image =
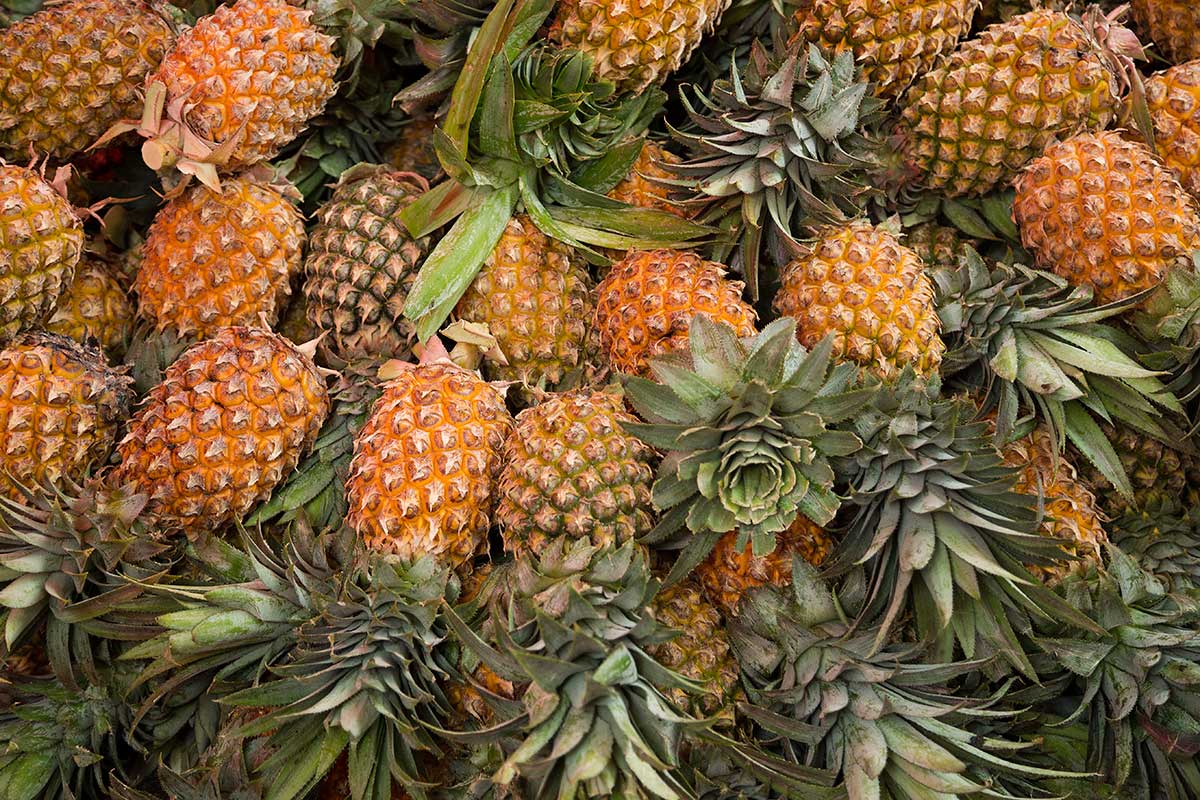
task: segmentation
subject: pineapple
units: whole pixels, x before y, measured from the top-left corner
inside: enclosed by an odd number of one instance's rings
[[[739,672],[717,609],[707,601],[694,581],[688,580],[661,591],[653,599],[651,608],[657,621],[678,631],[678,635],[669,641],[649,648],[648,653],[664,666],[699,684],[702,688],[702,694],[690,694],[680,689],[672,689],[667,696],[678,706],[699,718],[716,717],[732,722],[734,714],[733,703],[740,697]]]
[[[493,251],[455,309],[459,319],[487,325],[504,359],[486,359],[484,366],[488,377],[496,380],[517,381],[527,386],[553,389],[572,371],[583,367],[588,321],[592,315],[589,277],[585,266],[567,245],[546,236],[524,214],[512,217]]]
[[[1086,483],[1090,485],[1100,499],[1101,507],[1106,515],[1113,518],[1139,510],[1153,510],[1171,503],[1182,503],[1187,506],[1200,505],[1200,455],[1174,448],[1124,425],[1114,426],[1101,420],[1100,428],[1113,447],[1132,486],[1134,498],[1130,501],[1114,490],[1112,485],[1097,468],[1080,455],[1075,460]]]
[[[1192,268],[1192,252],[1200,247],[1200,221],[1196,205],[1168,169],[1164,168],[1143,145],[1128,141],[1115,132],[1079,135],[1048,147],[1043,155],[1030,163],[1017,180],[1012,215],[1020,229],[1022,244],[1034,255],[1039,266],[1054,272],[1074,285],[1092,286],[1097,303],[1108,303],[1157,286],[1172,267]]]
[[[542,552],[548,540],[559,537],[586,538],[595,546],[615,546],[644,535],[652,527],[651,494],[653,450],[625,431],[623,425],[634,420],[623,409],[622,398],[605,392],[559,394],[517,416],[516,427],[505,448],[496,518],[501,527],[505,549],[515,555]]]
[[[1145,82],[1146,99],[1152,121],[1158,155],[1166,166],[1173,170],[1183,186],[1194,195],[1200,195],[1200,59],[1168,69],[1153,76]]]
[[[797,517],[790,527],[778,535],[775,549],[767,555],[755,555],[751,544],[737,548],[738,532],[731,532],[723,535],[707,558],[696,567],[695,575],[707,598],[728,617],[735,616],[742,601],[758,588],[766,586],[787,587],[791,582],[793,559],[797,555],[810,564],[819,567],[832,551],[834,540],[828,531],[804,517]]]
[[[864,365],[886,379],[894,378],[908,364],[921,374],[936,373],[945,348],[939,334],[940,324],[934,305],[933,287],[918,256],[888,231],[862,220],[823,228],[815,240],[804,245],[798,258],[783,270],[774,304],[777,313],[795,318],[800,342],[810,348],[832,333],[836,356]]]
[[[141,122],[119,123],[106,133],[106,139],[132,129],[148,139],[141,150],[148,166],[155,170],[175,168],[186,175],[193,174],[214,189],[219,185],[218,173],[233,174],[275,156],[321,111],[337,89],[333,78],[340,62],[333,52],[334,38],[321,32],[310,21],[313,12],[290,5],[286,0],[238,0],[230,5],[222,5],[180,36],[147,82],[146,103]]]
[[[1200,58],[1200,8],[1190,0],[1131,0],[1133,17],[1166,58],[1176,64],[1192,59]]]
[[[903,241],[904,245],[916,252],[928,268],[939,267],[954,268],[969,247],[974,249],[978,244],[977,240],[965,238],[957,229],[941,225],[935,222],[923,222],[906,230]]]
[[[51,312],[64,289],[70,285],[83,249],[82,223],[65,197],[65,172],[59,172],[52,184],[32,170],[0,162],[0,340],[9,340],[21,331],[36,326]]]
[[[910,181],[945,197],[978,196],[1004,186],[1031,159],[1040,154],[1050,142],[1081,132],[1105,128],[1118,114],[1124,77],[1113,70],[1117,55],[1140,54],[1140,47],[1130,31],[1092,11],[1081,21],[1057,11],[1036,10],[985,29],[979,36],[964,43],[946,60],[919,80],[904,98],[901,119],[897,129],[900,154],[910,172]]]
[[[668,167],[681,164],[682,159],[648,138],[643,144],[627,175],[606,195],[615,200],[637,207],[663,211],[682,217],[690,216],[689,211],[675,199],[669,182],[679,179]]]
[[[943,54],[950,52],[969,29],[980,0],[802,0],[793,15],[796,31],[793,37],[831,50],[850,49],[862,68],[864,78],[875,83],[877,96],[889,98],[898,96],[914,79],[927,73]]]
[[[434,181],[442,175],[442,168],[434,146],[437,121],[431,118],[411,120],[401,131],[401,138],[391,144],[385,151],[384,155],[388,164],[399,171],[415,173],[428,181]]]
[[[62,294],[57,309],[44,325],[47,331],[58,333],[80,342],[95,340],[107,352],[120,355],[133,329],[134,307],[126,291],[102,261],[86,256],[77,267],[73,284]]]
[[[175,36],[162,3],[143,0],[72,0],[52,5],[0,32],[0,152],[24,159],[32,151],[64,161],[86,149],[111,125],[138,112],[141,106],[139,91],[146,76],[157,68]]]
[[[407,560],[431,553],[458,568],[485,546],[502,462],[503,443],[514,425],[499,392],[474,374],[447,361],[430,360],[405,368],[388,383],[356,439],[346,485],[349,510],[347,521],[370,550],[393,553]]]
[[[148,510],[163,528],[193,534],[209,531],[240,517],[262,500],[289,474],[316,436],[331,406],[324,381],[309,356],[275,333],[259,328],[231,327],[215,331],[208,340],[192,346],[171,366],[130,423],[128,433],[118,446],[120,463],[110,475],[110,485],[127,485],[149,496]]]
[[[313,327],[329,334],[325,346],[339,359],[350,362],[388,359],[406,354],[413,338],[412,325],[401,316],[404,303],[416,275],[417,267],[428,252],[429,238],[412,238],[397,215],[429,186],[416,175],[364,164],[343,173],[331,198],[318,210],[304,267],[307,318]]]
[[[1063,561],[1050,565],[1027,565],[1030,570],[1048,583],[1056,583],[1068,573],[1094,565],[1101,566],[1103,550],[1108,541],[1094,495],[1078,477],[1075,467],[1060,456],[1055,442],[1046,426],[1039,426],[1028,435],[1006,445],[1001,451],[1004,463],[1018,470],[1015,491],[1040,498],[1044,514],[1041,524],[1041,533],[1063,541],[1068,552],[1079,557],[1079,561]]]
[[[275,324],[290,292],[290,279],[300,268],[305,236],[302,215],[283,192],[256,177],[241,176],[224,181],[218,191],[195,184],[159,210],[149,231],[134,287],[139,297],[139,311],[161,331],[168,329],[179,337],[206,338],[225,326]]]
[[[704,260],[694,253],[665,250],[631,251],[612,268],[597,287],[594,325],[603,355],[615,370],[635,375],[648,374],[650,359],[686,345],[688,329],[694,316],[701,315],[731,326],[739,336],[752,336],[755,331],[755,312],[741,297],[743,284],[726,279],[723,265]]]
[[[730,0],[650,0],[636,5],[598,0],[562,0],[558,4],[555,18],[549,30],[549,39],[562,47],[578,49],[593,59],[595,76],[600,80],[613,82],[619,91],[638,93],[663,80],[684,63],[703,38],[714,29]]]
[[[57,334],[33,333],[23,335],[0,352],[0,469],[2,492],[17,500],[23,496],[18,488],[61,487],[65,481],[82,482],[89,470],[103,465],[116,442],[118,427],[125,419],[132,397],[129,379],[107,365],[100,351]]]

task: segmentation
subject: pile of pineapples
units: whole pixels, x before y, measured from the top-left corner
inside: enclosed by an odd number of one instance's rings
[[[1013,0],[0,0],[0,800],[320,800],[585,800],[913,800],[1071,798],[1199,800],[1200,770],[1200,6],[1189,0],[1133,0],[1133,9]]]

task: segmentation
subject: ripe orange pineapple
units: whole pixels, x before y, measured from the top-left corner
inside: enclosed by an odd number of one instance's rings
[[[349,507],[347,521],[371,550],[389,552],[408,559],[431,554],[445,559],[456,568],[474,556],[486,542],[502,461],[503,443],[514,425],[499,392],[476,375],[448,362],[436,360],[405,368],[388,383],[356,439],[346,484]]]
[[[793,37],[831,50],[850,49],[861,66],[864,79],[875,83],[877,96],[889,98],[897,96],[916,78],[928,72],[941,55],[950,52],[970,28],[980,0],[801,0],[793,16],[796,32]]]
[[[936,373],[946,346],[939,337],[940,325],[934,305],[933,287],[916,252],[900,244],[895,235],[864,220],[825,227],[812,242],[805,244],[799,257],[784,268],[774,305],[778,313],[797,319],[797,336],[804,346],[811,349],[827,335],[833,334],[835,355],[860,363],[886,379],[894,377],[908,364],[920,374]]]
[[[139,91],[147,74],[156,69],[175,37],[161,3],[138,0],[72,0],[57,4],[48,4],[37,13],[0,32],[0,153],[7,151],[16,158],[27,158],[30,150],[64,160],[86,149],[111,125],[138,112],[142,106]]]
[[[743,283],[727,280],[723,265],[704,260],[694,253],[665,250],[652,251],[632,251],[615,264],[597,287],[594,326],[603,354],[615,370],[636,375],[648,374],[650,359],[686,345],[691,319],[702,313],[714,321],[729,325],[742,337],[755,334],[755,312],[742,298]]]
[[[1153,76],[1145,82],[1146,98],[1152,120],[1158,154],[1165,165],[1174,171],[1183,186],[1194,195],[1200,195],[1200,59],[1168,69]]]
[[[555,43],[583,51],[594,59],[594,73],[599,79],[613,81],[620,91],[639,93],[649,86],[660,82],[684,63],[703,37],[713,30],[731,0],[657,0],[635,4],[612,2],[608,0],[560,0],[548,37]]]
[[[820,566],[832,551],[833,541],[829,533],[803,516],[799,516],[788,529],[776,535],[776,547],[769,555],[755,557],[750,542],[740,552],[736,547],[737,531],[723,535],[707,558],[697,566],[694,573],[709,600],[728,616],[735,615],[742,598],[755,589],[767,585],[782,587],[790,585],[793,556],[798,555],[813,566]]]
[[[147,509],[165,529],[193,533],[213,530],[245,514],[255,503],[260,502],[291,472],[316,436],[331,406],[324,381],[310,357],[280,335],[261,328],[231,327],[215,331],[210,338],[190,348],[166,370],[163,380],[149,394],[118,447],[121,462],[110,475],[113,486],[129,485],[150,497]]]
[[[91,470],[104,465],[116,441],[119,426],[126,417],[132,397],[129,379],[108,366],[101,351],[56,334],[29,332],[0,351],[0,492],[19,501],[23,496],[14,483],[33,489],[40,487],[62,487],[64,481],[81,482]]]
[[[507,363],[487,359],[483,364],[487,375],[495,380],[518,381],[528,386],[552,389],[571,371],[583,366],[587,323],[592,314],[589,276],[585,266],[569,246],[546,236],[527,216],[519,215],[511,219],[499,241],[454,310],[460,319],[487,325]]]
[[[32,170],[0,162],[0,341],[11,339],[19,332],[36,326],[52,311],[64,289],[70,285],[83,248],[82,223],[65,197],[65,186],[57,175],[53,184]]]
[[[219,191],[195,184],[170,202],[158,213],[149,231],[134,287],[139,297],[139,312],[162,330],[168,329],[180,336],[202,338],[225,326],[276,323],[290,290],[290,279],[300,268],[305,235],[303,220],[295,205],[276,187],[249,175],[224,180]]]
[[[621,423],[637,421],[625,411],[622,398],[604,391],[556,395],[518,415],[514,433],[508,438],[499,488],[500,499],[496,514],[506,550],[515,555],[542,552],[553,537],[587,538],[594,546],[618,545],[647,533],[653,524],[651,500],[653,450],[623,429]]]
[[[608,193],[608,197],[637,207],[667,212],[682,217],[689,216],[687,209],[674,200],[671,186],[662,182],[679,178],[666,166],[681,164],[681,159],[652,140],[647,139],[626,176]]]
[[[1200,6],[1190,0],[1131,0],[1133,17],[1167,59],[1177,64],[1192,59],[1200,58]]]
[[[1043,155],[1030,163],[1017,180],[1012,214],[1020,229],[1022,244],[1035,256],[1038,266],[1055,272],[1074,285],[1092,286],[1097,303],[1108,303],[1158,285],[1172,267],[1192,268],[1192,252],[1200,247],[1200,223],[1195,202],[1144,145],[1128,141],[1116,132],[1080,135],[1048,147]]]
[[[74,281],[60,298],[57,308],[45,325],[46,330],[63,335],[80,342],[95,340],[109,353],[120,353],[133,328],[134,307],[127,293],[103,262],[85,255],[76,270]]]

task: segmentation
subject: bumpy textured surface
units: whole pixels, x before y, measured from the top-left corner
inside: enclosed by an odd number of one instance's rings
[[[553,389],[569,371],[582,366],[588,322],[593,312],[588,273],[569,246],[548,237],[525,215],[512,218],[497,244],[455,309],[459,319],[486,324],[508,363],[485,360],[486,373],[493,379],[519,381],[531,386]]]
[[[272,326],[278,319],[290,289],[290,277],[300,269],[305,234],[302,217],[296,207],[276,189],[246,176],[223,180],[219,193],[197,183],[165,206],[156,216],[147,238],[135,285],[141,314],[154,322],[160,330],[168,328],[182,336],[206,337],[219,328],[234,325],[260,325],[263,315]]]
[[[457,567],[473,556],[485,542],[495,499],[504,443],[512,428],[512,420],[498,391],[472,373],[448,363],[431,363],[407,369],[388,383],[357,438],[347,480],[348,522],[370,549],[393,553],[408,560],[425,554],[441,557]]]
[[[130,484],[149,495],[148,510],[164,527],[188,532],[212,530],[246,513],[256,503],[266,499],[279,482],[292,472],[302,454],[313,443],[331,404],[324,382],[310,358],[281,336],[262,329],[231,326],[187,350],[165,373],[162,383],[152,389],[118,448],[121,462],[112,475],[114,485]]]
[[[238,138],[224,166],[230,173],[273,157],[302,131],[308,120],[320,113],[337,88],[333,79],[340,61],[331,51],[335,40],[321,33],[309,22],[312,12],[288,4],[285,0],[237,0],[235,4],[219,6],[212,15],[201,18],[191,30],[180,36],[174,49],[167,55],[149,82],[160,82],[167,87],[168,103],[183,99],[182,121],[202,139],[220,145]]]
[[[1106,515],[1114,519],[1129,511],[1148,510],[1153,511],[1162,506],[1175,503],[1188,507],[1200,506],[1200,456],[1180,451],[1127,427],[1117,427],[1101,422],[1101,429],[1112,444],[1133,487],[1134,499],[1132,504],[1118,493],[1115,489],[1089,461],[1077,452],[1072,454],[1083,478],[1094,490]]]
[[[10,339],[22,330],[35,326],[53,309],[63,291],[73,279],[76,266],[81,256],[84,236],[81,223],[67,200],[52,186],[30,169],[0,163],[0,340]]]
[[[1075,467],[1059,454],[1051,433],[1045,427],[1039,427],[1026,437],[1008,444],[1002,450],[1003,461],[1009,466],[1019,470],[1015,490],[1042,499],[1043,508],[1042,533],[1070,543],[1066,551],[1079,557],[1078,561],[1065,561],[1052,566],[1029,565],[1030,570],[1047,582],[1058,581],[1069,572],[1086,569],[1089,564],[1102,564],[1103,547],[1108,541],[1093,493],[1079,480]]]
[[[168,21],[148,3],[137,0],[77,0],[50,6],[0,32],[0,152],[6,151],[14,158],[27,159],[30,147],[40,154],[66,159],[86,149],[114,122],[137,115],[141,107],[140,90],[147,74],[156,69],[174,39]]]
[[[668,212],[681,217],[688,216],[686,209],[672,200],[671,186],[659,182],[665,180],[679,180],[677,176],[662,165],[680,164],[681,159],[653,141],[647,139],[628,173],[607,195],[611,198],[637,207]]]
[[[742,337],[755,335],[755,312],[741,297],[744,284],[726,279],[724,267],[714,262],[705,261],[694,253],[664,250],[652,251],[632,251],[614,265],[596,289],[595,329],[602,349],[613,369],[629,374],[643,375],[648,373],[650,359],[686,345],[691,319],[698,314],[704,314],[714,321],[729,325]]]
[[[1118,109],[1117,80],[1099,55],[1097,42],[1076,22],[1061,12],[1038,10],[988,28],[958,48],[949,59],[925,75],[906,96],[899,129],[902,151],[919,184],[949,197],[984,194],[1006,183],[1032,158],[1040,154],[1049,143],[1081,131],[1101,129],[1113,119]]]
[[[956,229],[931,222],[919,224],[904,232],[903,244],[914,251],[928,267],[954,267],[967,248],[976,246],[978,241],[967,238]]]
[[[45,325],[46,330],[61,334],[80,342],[95,339],[106,351],[119,352],[127,339],[133,326],[134,308],[128,294],[104,265],[85,256],[77,267],[73,283],[61,296],[57,308]]]
[[[1153,124],[1157,153],[1164,164],[1174,171],[1183,186],[1194,195],[1200,194],[1200,60],[1168,69],[1149,78],[1145,83],[1147,101]]]
[[[1171,267],[1192,268],[1191,253],[1200,247],[1200,219],[1193,199],[1143,145],[1127,141],[1115,132],[1083,134],[1047,148],[1044,155],[1030,163],[1017,180],[1013,216],[1020,229],[1022,242],[1042,268],[1051,270],[1073,284],[1092,286],[1098,303],[1110,302],[1158,285]]]
[[[389,146],[385,153],[388,164],[399,170],[413,172],[431,181],[435,180],[443,171],[434,146],[434,131],[437,126],[435,119],[417,119],[406,124],[400,132],[400,138]]]
[[[733,717],[732,705],[740,693],[738,667],[719,613],[704,597],[699,586],[692,580],[686,580],[657,594],[651,604],[655,617],[662,624],[678,630],[680,634],[670,641],[650,648],[648,652],[664,666],[700,684],[704,688],[701,694],[691,694],[679,689],[672,689],[669,695],[676,704],[701,718],[716,716]]]
[[[308,320],[318,329],[329,333],[326,345],[335,355],[348,361],[394,357],[408,350],[414,331],[401,312],[419,266],[428,249],[428,239],[413,240],[397,215],[428,187],[409,173],[396,172],[383,167],[365,167],[344,175],[330,200],[318,211],[304,267]]]
[[[820,566],[832,551],[833,539],[827,531],[801,515],[788,529],[776,536],[776,547],[769,555],[756,557],[750,544],[740,551],[736,548],[737,532],[731,532],[722,536],[709,556],[693,572],[709,600],[728,616],[734,616],[742,599],[755,588],[769,585],[783,587],[791,584],[793,555],[798,555],[814,566]]]
[[[835,354],[866,366],[885,378],[893,377],[908,364],[921,374],[936,373],[945,349],[939,335],[940,325],[934,305],[933,287],[916,252],[900,244],[894,234],[861,221],[825,228],[783,272],[774,305],[778,313],[796,318],[798,339],[810,350],[827,335],[833,334]]]
[[[653,524],[651,500],[653,450],[622,429],[621,423],[636,420],[624,411],[622,399],[606,392],[559,394],[517,416],[515,433],[508,439],[500,482],[500,500],[496,515],[507,551],[517,554],[542,552],[550,538],[566,536],[573,540],[586,537],[595,545],[619,544],[646,533]]]
[[[1187,60],[1200,58],[1200,6],[1191,0],[1131,0],[1133,14],[1140,30],[1145,31],[1161,53],[1169,60],[1177,64]]]
[[[863,77],[877,85],[877,94],[882,97],[894,97],[904,90],[913,80],[927,72],[941,55],[952,50],[970,28],[979,0],[802,0],[794,13],[795,37],[829,50],[850,49],[863,70]]]
[[[621,91],[638,92],[660,81],[683,64],[702,38],[715,27],[730,0],[631,0],[627,2],[608,2],[604,0],[561,0],[549,37],[560,44],[581,50],[593,57],[595,74],[600,79],[613,81]]]
[[[0,490],[15,500],[24,497],[9,479],[28,487],[61,486],[64,479],[80,482],[92,468],[102,465],[110,453],[132,397],[129,380],[108,366],[100,351],[55,334],[33,333],[21,336],[0,354]]]

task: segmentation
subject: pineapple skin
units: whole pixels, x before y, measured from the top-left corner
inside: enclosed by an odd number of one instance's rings
[[[561,0],[549,32],[550,40],[564,47],[573,47],[591,56],[594,61],[594,74],[598,79],[614,82],[619,91],[637,93],[663,80],[685,62],[702,39],[714,29],[731,0],[640,0],[628,3],[615,3],[604,0]]]
[[[429,249],[429,238],[414,240],[399,219],[400,212],[428,187],[424,181],[411,174],[380,167],[364,166],[343,174],[332,196],[318,211],[304,264],[306,313],[311,326],[329,334],[325,345],[336,357],[349,362],[368,359],[384,359],[403,355],[410,348],[414,329],[401,313],[419,266]]]
[[[133,330],[134,306],[127,293],[101,261],[85,256],[78,266],[71,286],[61,297],[57,308],[45,325],[47,331],[60,334],[82,343],[94,340],[108,353],[120,353]]]
[[[1123,468],[1131,483],[1134,497],[1132,503],[1118,493],[1102,474],[1082,457],[1076,459],[1081,476],[1094,491],[1106,516],[1113,519],[1134,511],[1154,511],[1165,505],[1180,503],[1187,507],[1200,505],[1200,456],[1180,451],[1130,428],[1112,425],[1102,421],[1100,427],[1118,455]]]
[[[914,251],[928,267],[944,267],[951,268],[957,265],[959,258],[964,255],[967,247],[977,247],[978,241],[966,237],[956,229],[933,222],[924,222],[906,230],[904,234],[903,244]]]
[[[1118,81],[1104,61],[1096,40],[1078,23],[1059,11],[1036,10],[990,27],[955,50],[950,57],[919,80],[905,96],[899,126],[900,152],[918,185],[947,197],[977,196],[1001,187],[1051,142],[1087,130],[1100,130],[1115,118],[1119,108]]]
[[[181,337],[206,338],[225,326],[259,325],[264,316],[270,325],[275,325],[290,293],[291,276],[299,271],[305,239],[303,219],[297,208],[280,191],[251,177],[241,176],[222,181],[219,193],[197,183],[171,201],[158,213],[149,231],[135,283],[140,313],[162,330],[169,329]]]
[[[695,253],[666,250],[651,251],[631,251],[614,265],[597,287],[594,327],[602,354],[615,370],[634,375],[648,375],[651,359],[686,346],[691,319],[699,313],[713,320],[731,326],[741,338],[755,334],[755,311],[742,299],[743,283],[726,279],[723,265],[703,260]]]
[[[487,358],[484,363],[485,373],[494,380],[517,381],[528,386],[554,388],[569,372],[583,366],[587,335],[587,322],[593,313],[590,280],[586,269],[569,246],[545,236],[527,216],[519,215],[510,220],[502,236],[455,309],[459,319],[487,325],[507,363]]]
[[[320,113],[337,89],[333,78],[340,62],[332,51],[335,39],[320,32],[310,21],[313,12],[287,4],[284,0],[239,0],[231,5],[222,5],[181,36],[147,84],[160,83],[166,87],[168,108],[181,102],[180,120],[202,140],[232,147],[220,168],[233,174],[275,156],[303,130],[308,120]]]
[[[876,83],[876,96],[890,99],[897,96],[918,77],[926,73],[942,55],[951,51],[970,28],[980,0],[802,0],[792,18],[796,29],[793,40],[816,44],[827,50],[850,49],[863,70],[863,79]]]
[[[559,394],[517,415],[515,431],[506,444],[496,517],[501,527],[505,549],[516,557],[541,553],[554,537],[586,538],[595,546],[619,545],[647,533],[653,525],[651,498],[653,450],[623,429],[622,424],[637,420],[624,410],[621,398],[605,392]]]
[[[1188,60],[1200,58],[1200,7],[1190,0],[1131,0],[1133,16],[1140,29],[1146,32],[1157,47],[1172,63],[1179,64]]]
[[[108,365],[100,351],[57,334],[37,332],[21,336],[0,353],[0,488],[13,500],[25,499],[17,486],[66,488],[63,481],[82,482],[91,469],[103,466],[116,442],[119,425],[125,420],[132,398],[131,381]]]
[[[81,222],[68,202],[53,186],[32,170],[0,163],[0,341],[10,340],[19,332],[36,326],[52,311],[64,289],[70,285],[82,253],[84,237]]]
[[[151,391],[118,447],[121,462],[112,474],[112,485],[130,485],[149,496],[147,510],[165,529],[192,534],[216,528],[244,515],[254,504],[263,501],[287,477],[313,442],[330,409],[330,399],[323,380],[312,360],[280,335],[261,328],[231,327],[216,331],[211,338],[192,346],[166,370],[162,382]]]
[[[610,198],[636,207],[666,212],[685,218],[689,216],[687,209],[679,203],[673,201],[671,187],[660,182],[678,177],[668,167],[682,163],[682,159],[651,140],[646,140],[627,174],[608,194]]]
[[[387,163],[397,170],[416,173],[427,180],[434,181],[440,177],[443,171],[434,144],[434,132],[437,127],[437,121],[431,118],[413,120],[405,125],[401,132],[401,138],[389,145],[384,153]]]
[[[499,392],[474,374],[450,363],[436,362],[407,368],[387,385],[357,437],[346,483],[349,510],[347,521],[370,550],[391,553],[407,560],[431,554],[458,568],[485,546],[503,460],[503,446],[514,425]]]
[[[1047,148],[1043,156],[1032,161],[1017,180],[1012,216],[1020,229],[1022,245],[1034,255],[1038,266],[1053,271],[1074,285],[1092,286],[1097,303],[1109,303],[1158,285],[1172,267],[1192,268],[1191,253],[1200,246],[1200,221],[1195,203],[1168,169],[1164,168],[1143,145],[1125,140],[1114,131],[1095,134],[1081,134]]]
[[[48,7],[6,29],[0,29],[0,153],[26,160],[31,150],[63,161],[85,150],[113,124],[139,112],[142,102],[139,92],[147,75],[156,69],[175,39],[171,25],[158,5],[140,0],[76,0]]]
[[[1168,69],[1149,78],[1145,81],[1146,97],[1154,129],[1157,152],[1163,163],[1176,174],[1184,188],[1194,195],[1200,195],[1200,59]]]
[[[834,355],[863,365],[885,378],[893,378],[908,364],[923,376],[937,372],[945,347],[939,335],[940,323],[935,310],[933,287],[916,252],[901,244],[893,234],[862,220],[823,229],[781,273],[781,285],[773,303],[777,313],[796,318],[798,340],[810,350],[829,334],[834,336]]]

